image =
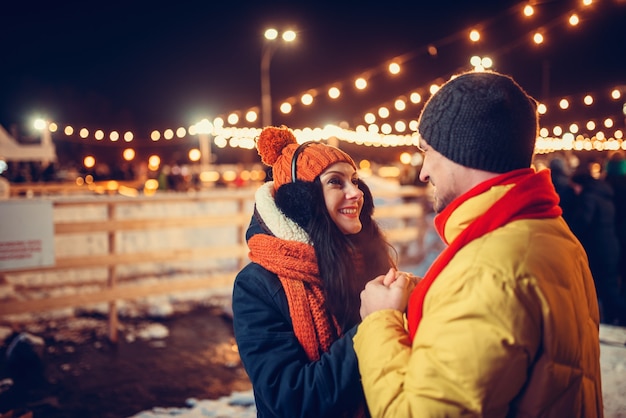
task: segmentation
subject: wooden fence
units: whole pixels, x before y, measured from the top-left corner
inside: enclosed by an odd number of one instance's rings
[[[32,297],[18,288],[17,296],[0,301],[0,315],[32,313],[108,302],[109,336],[112,341],[117,341],[118,316],[117,301],[137,299],[155,295],[232,286],[236,273],[247,261],[247,247],[245,241],[245,231],[249,223],[254,201],[254,189],[216,190],[194,194],[176,193],[146,197],[123,198],[119,196],[77,197],[53,199],[53,213],[73,211],[84,212],[87,207],[105,212],[104,219],[88,220],[75,220],[54,216],[54,240],[76,234],[89,236],[106,234],[108,243],[103,253],[74,255],[56,251],[55,263],[51,266],[0,271],[1,282],[8,283],[8,277],[32,273],[73,272],[80,275],[81,269],[98,267],[107,269],[106,285],[88,292],[78,291],[69,295],[54,296],[54,291],[43,297]],[[430,205],[423,188],[404,187],[393,191],[374,191],[376,199],[375,217],[381,224],[389,240],[399,251],[400,257],[406,256],[406,248],[410,245],[422,246],[427,224],[425,220],[426,205]],[[185,231],[208,230],[225,227],[230,228],[237,234],[232,243],[215,242],[198,246],[130,251],[118,248],[121,234],[135,232],[158,234],[164,230]],[[200,277],[185,277],[174,280],[160,280],[146,284],[131,280],[118,281],[119,268],[140,263],[161,263],[197,260],[230,260],[236,260],[227,271],[215,271]],[[202,208],[215,207],[216,202],[229,203],[235,210],[222,213],[171,214],[167,209],[167,204],[182,205],[200,204]],[[119,215],[132,205],[135,217],[130,218]],[[154,205],[161,205],[160,216],[154,216]],[[79,281],[62,286],[80,286]]]

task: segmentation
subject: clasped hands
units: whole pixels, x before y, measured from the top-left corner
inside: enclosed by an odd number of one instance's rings
[[[381,275],[368,282],[360,295],[361,302],[360,313],[362,319],[373,312],[384,309],[395,309],[405,313],[410,294],[421,278],[415,276],[409,273],[398,271],[392,267],[385,275]]]

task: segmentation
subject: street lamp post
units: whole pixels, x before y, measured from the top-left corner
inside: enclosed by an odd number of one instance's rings
[[[277,30],[272,28],[265,31],[265,41],[263,46],[260,69],[261,69],[261,98],[262,120],[263,126],[270,126],[272,123],[272,102],[271,95],[270,72],[270,67],[271,59],[278,46],[277,39],[279,34]],[[291,30],[283,32],[281,36],[283,41],[288,42],[294,41],[296,37],[296,33]]]

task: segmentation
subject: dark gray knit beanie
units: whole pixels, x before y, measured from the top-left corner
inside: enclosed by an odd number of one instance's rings
[[[535,101],[511,77],[493,72],[471,72],[460,75],[444,84],[427,102],[421,114],[418,125],[419,135],[434,149],[449,159],[464,166],[497,173],[502,173],[517,169],[530,167],[538,131],[538,120]]]

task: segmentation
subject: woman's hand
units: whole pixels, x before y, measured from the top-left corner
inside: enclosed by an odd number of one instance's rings
[[[365,288],[361,293],[361,305],[360,314],[362,319],[373,312],[385,309],[395,309],[404,312],[408,303],[409,295],[418,283],[419,278],[409,273],[401,272],[391,268],[386,275],[382,275],[377,277],[366,284]]]

